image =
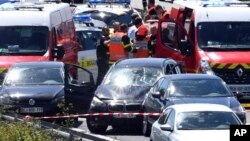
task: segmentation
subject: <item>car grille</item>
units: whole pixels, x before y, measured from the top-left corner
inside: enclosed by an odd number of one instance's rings
[[[51,100],[35,100],[35,105],[39,105],[50,104],[51,102]],[[18,103],[24,105],[29,105],[29,99],[24,99],[26,100],[19,100]]]
[[[242,76],[238,76],[237,71],[237,69],[231,69],[233,70],[225,69],[215,69],[212,71],[214,71],[216,75],[223,79],[227,84],[250,84],[250,70],[245,70],[244,68]]]
[[[125,105],[127,104],[117,103],[111,103],[113,104],[109,104],[108,107],[109,111],[114,112],[137,112],[141,110],[141,105],[139,104],[129,104]]]
[[[137,112],[141,110],[141,105],[139,104],[128,104],[130,105],[126,105],[126,111],[129,112]]]
[[[114,112],[123,112],[124,110],[124,104],[109,104],[108,107],[109,111]]]

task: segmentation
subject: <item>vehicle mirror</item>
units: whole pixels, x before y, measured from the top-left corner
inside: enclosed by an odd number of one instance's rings
[[[242,93],[238,93],[240,92],[234,94],[237,99],[239,99],[243,97],[245,95]]]
[[[159,98],[161,94],[160,93],[159,91],[155,91],[157,92],[152,92],[152,96],[155,98]]]
[[[168,124],[163,124],[165,125],[161,125],[160,128],[160,129],[164,131],[168,131],[172,132],[173,130],[173,128]]]
[[[179,51],[180,49],[181,54],[187,56],[192,54],[192,47],[190,42],[188,41],[190,40],[181,40],[178,45]]]
[[[62,44],[57,44],[57,45],[53,50],[53,58],[62,59],[64,55],[64,48]]]

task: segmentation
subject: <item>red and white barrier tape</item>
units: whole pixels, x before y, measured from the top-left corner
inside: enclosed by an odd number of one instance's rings
[[[24,117],[24,121],[26,122],[31,120],[32,119],[54,119],[69,118],[85,117],[94,116],[111,116],[124,117],[129,116],[127,117],[132,116],[145,116],[143,115],[150,116],[158,116],[162,113],[89,113],[87,114],[83,114],[71,115],[61,116],[63,115],[55,116],[49,116],[37,117],[33,117],[28,115]]]

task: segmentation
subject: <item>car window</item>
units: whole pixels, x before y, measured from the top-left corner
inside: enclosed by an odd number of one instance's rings
[[[4,85],[12,85],[10,86],[17,85],[35,85],[39,84],[43,85],[52,84],[63,84],[64,82],[64,77],[62,71],[62,69],[58,67],[59,68],[54,67],[56,68],[50,67],[52,68],[47,67],[43,68],[44,67],[30,67],[32,68],[26,67],[15,67],[9,71],[4,82]]]
[[[173,128],[174,128],[175,118],[175,112],[173,109],[172,111],[169,115],[167,119],[167,120],[164,121],[164,124],[168,124],[169,125]]]
[[[178,80],[174,80],[170,82],[169,89],[169,94],[170,96],[179,97],[215,97],[232,96],[232,95],[228,89],[226,87],[221,80],[217,79],[182,79]]]
[[[160,79],[156,82],[152,88],[152,91],[155,92],[159,91],[160,87],[161,84],[164,79],[165,78],[162,78]]]
[[[122,67],[118,68],[113,68],[109,74],[107,76],[104,82],[104,84],[109,85],[114,85],[123,87],[124,86],[152,86],[158,79],[161,75],[162,73],[160,68],[152,67],[131,67],[129,68]]]
[[[164,100],[167,96],[166,95],[167,88],[168,82],[166,79],[164,79],[159,87],[159,91],[164,95],[161,95],[160,99]]]
[[[172,109],[166,109],[161,115],[159,118],[158,123],[160,124],[164,124],[164,123],[169,115],[171,113]]]
[[[196,111],[192,112],[182,112],[177,114],[177,129],[180,130],[213,130],[218,129],[216,130],[223,129],[229,129],[230,125],[239,125],[241,124],[239,120],[238,120],[236,116],[233,112],[215,111]]]
[[[182,69],[181,70],[180,65],[174,64],[167,64],[166,67],[166,74],[179,74],[183,72],[181,71]]]
[[[95,31],[84,30],[80,31],[77,31],[77,36],[79,41],[83,48],[83,50],[87,50],[96,49],[97,40],[101,38],[102,34],[102,32],[100,31]]]

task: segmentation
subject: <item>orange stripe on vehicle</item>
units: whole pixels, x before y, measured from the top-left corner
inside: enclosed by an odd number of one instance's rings
[[[240,64],[244,67],[242,68],[249,69],[250,69],[250,66],[247,64]]]
[[[240,64],[232,64],[227,68],[230,69],[234,69]]]
[[[225,63],[222,63],[218,65],[217,67],[218,69],[222,69],[227,65]]]

